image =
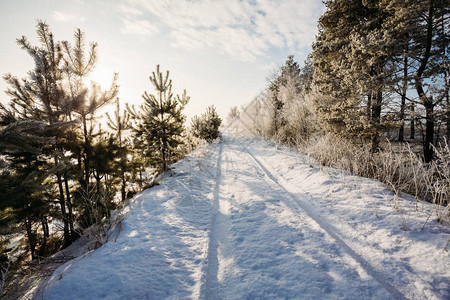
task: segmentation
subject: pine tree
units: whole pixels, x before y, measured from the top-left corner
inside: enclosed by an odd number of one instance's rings
[[[268,89],[271,95],[272,115],[272,135],[277,136],[282,138],[286,138],[285,133],[283,130],[287,123],[284,112],[285,106],[294,101],[295,95],[301,92],[300,68],[298,64],[294,59],[294,55],[289,55],[284,65],[280,68],[279,75],[275,75],[275,77],[271,82]]]
[[[96,112],[102,107],[111,101],[116,97],[118,91],[117,78],[117,74],[113,75],[111,86],[108,90],[101,91],[101,87],[93,82],[90,89],[85,86],[84,80],[89,73],[94,69],[97,58],[97,43],[90,43],[88,54],[85,49],[85,34],[78,28],[74,33],[74,43],[73,47],[68,41],[62,41],[62,47],[64,54],[63,58],[65,63],[64,70],[68,81],[67,88],[67,93],[69,96],[66,107],[66,111],[70,119],[73,112],[80,117],[82,125],[82,134],[84,142],[82,146],[83,150],[82,152],[84,164],[84,182],[82,183],[88,190],[91,173],[92,137],[90,134],[89,122],[93,119]]]
[[[109,211],[115,207],[113,203],[114,197],[117,191],[116,185],[117,187],[120,181],[117,175],[120,171],[117,166],[120,161],[120,157],[121,149],[120,149],[115,135],[111,133],[107,133],[101,130],[96,135],[93,144],[92,159],[93,157],[92,172],[96,182],[96,188],[95,188],[97,200],[101,200],[101,202],[94,204],[98,207],[102,209],[102,216],[109,216]]]
[[[120,175],[122,183],[121,189],[122,201],[125,201],[126,197],[126,179],[125,174],[128,170],[129,167],[127,159],[128,151],[126,141],[122,140],[124,139],[123,135],[124,131],[131,129],[130,116],[129,112],[126,110],[124,110],[121,115],[120,104],[118,97],[116,100],[116,109],[114,113],[114,118],[111,118],[107,112],[106,115],[108,120],[107,124],[111,129],[115,131],[116,136],[118,140],[119,152],[119,165]]]
[[[405,118],[406,102],[408,86],[408,80],[409,76],[408,69],[408,58],[407,49],[406,49],[404,54],[403,61],[403,74],[401,90],[401,102],[400,107],[399,118],[401,122],[400,129],[399,127],[398,140],[400,142],[404,142],[404,130],[405,126],[404,124]]]
[[[62,87],[63,83],[63,74],[61,66],[62,60],[62,52],[59,44],[54,41],[53,35],[48,25],[42,21],[38,21],[36,31],[42,47],[38,47],[32,46],[24,36],[16,42],[32,57],[35,63],[35,69],[28,72],[28,78],[21,81],[9,74],[5,75],[4,78],[10,86],[6,93],[11,97],[11,110],[16,114],[17,118],[23,120],[30,119],[44,122],[49,125],[54,126],[54,134],[56,137],[56,142],[53,148],[49,150],[48,154],[53,160],[57,187],[59,191],[59,201],[61,213],[61,217],[64,225],[64,237],[65,245],[70,244],[72,239],[70,234],[63,183],[64,164],[61,164],[64,154],[58,139],[64,135],[65,127],[58,127],[57,125],[65,121],[64,108],[66,104],[67,97]]]
[[[0,119],[0,123],[8,125],[0,130],[0,151],[3,155],[25,152],[31,153],[36,155],[43,153],[42,145],[46,144],[50,141],[55,141],[44,135],[49,127],[43,121],[25,120],[11,122],[11,120],[6,120],[6,124],[4,119]],[[4,106],[3,109],[7,109]]]
[[[363,114],[359,109],[360,97],[356,92],[356,88],[351,81],[349,82],[345,80],[345,76],[344,69],[348,69],[350,64],[349,59],[345,53],[348,49],[348,41],[352,28],[359,26],[358,17],[358,10],[353,8],[358,1],[326,1],[327,11],[323,14],[319,20],[319,33],[313,46],[314,84],[319,96],[315,105],[323,128],[328,131],[342,135],[350,136],[355,135],[355,124],[348,120],[360,119]]]
[[[151,159],[151,164],[161,172],[168,170],[168,165],[171,159],[171,156],[178,146],[183,143],[181,137],[184,130],[184,126],[185,116],[182,115],[182,111],[189,99],[185,92],[180,96],[174,97],[172,90],[172,81],[169,77],[169,70],[163,75],[158,64],[155,71],[149,79],[156,91],[156,95],[144,92],[143,96],[144,102],[139,113],[132,112],[132,115],[138,120],[138,124],[134,130],[137,137],[141,139],[145,154]]]
[[[195,115],[191,121],[191,128],[192,132],[195,137],[203,139],[209,142],[211,142],[219,137],[220,131],[219,133],[219,128],[222,122],[222,120],[217,113],[215,108],[212,104],[212,106],[207,107],[206,112],[199,117]]]
[[[325,100],[318,98],[319,115],[323,122],[336,133],[343,132],[346,136],[363,138],[371,141],[373,152],[378,149],[381,132],[396,125],[390,118],[382,117],[382,111],[387,94],[391,91],[393,72],[392,63],[399,53],[403,54],[405,49],[398,39],[398,33],[388,25],[390,14],[387,10],[383,1],[334,0],[325,2],[328,9],[319,21],[320,31],[316,42],[313,47],[313,54],[315,70],[314,80],[319,93]]]
[[[408,53],[408,63],[414,71],[412,84],[416,91],[419,99],[417,103],[422,105],[425,110],[425,130],[423,152],[425,161],[428,162],[433,159],[433,148],[435,129],[436,123],[440,114],[435,108],[444,107],[442,104],[448,96],[448,84],[446,76],[446,72],[448,72],[448,52],[450,20],[446,1],[440,0],[392,0],[387,2],[386,9],[390,14],[391,24],[395,27],[401,43],[402,37],[406,37],[409,44]],[[417,104],[412,103],[413,107]]]
[[[2,106],[3,111],[0,123],[6,125],[0,132],[0,153],[6,160],[7,167],[1,170],[0,181],[0,210],[9,212],[4,222],[12,221],[22,223],[25,228],[32,260],[37,257],[38,234],[33,225],[37,222],[42,223],[43,235],[43,241],[39,250],[41,254],[46,253],[47,243],[49,236],[47,217],[50,212],[51,207],[45,196],[48,188],[43,183],[54,171],[49,169],[50,165],[46,163],[45,148],[52,147],[52,143],[55,143],[55,137],[51,135],[52,127],[41,121],[27,120],[13,121],[11,111],[5,111],[6,107]]]
[[[448,12],[446,12],[445,1],[433,0],[428,1],[422,1],[420,6],[421,12],[420,17],[425,16],[425,20],[417,22],[416,25],[422,34],[413,37],[415,44],[416,52],[421,53],[418,60],[419,66],[415,75],[414,82],[417,93],[422,104],[425,108],[426,114],[425,116],[426,128],[424,143],[424,158],[426,162],[430,162],[434,158],[433,150],[435,123],[435,114],[434,110],[437,104],[443,100],[443,97],[436,95],[437,97],[433,100],[433,95],[427,94],[425,89],[428,84],[424,83],[424,78],[438,78],[443,72],[435,69],[440,67],[436,60],[448,45],[443,49],[439,47],[441,45],[435,43],[438,37],[447,35],[446,39],[448,42],[448,33],[442,32],[437,24],[440,22],[447,22],[446,28],[448,29],[449,25]]]

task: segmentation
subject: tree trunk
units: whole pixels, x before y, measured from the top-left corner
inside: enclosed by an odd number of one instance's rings
[[[410,139],[414,139],[415,137],[415,104],[416,103],[412,102],[410,108]]]
[[[84,149],[85,153],[84,160],[84,165],[85,171],[84,169],[85,181],[86,189],[89,189],[90,177],[90,141],[89,141],[87,125],[86,115],[82,115],[83,123],[84,145]]]
[[[46,252],[47,244],[49,236],[50,236],[49,233],[48,221],[46,216],[42,217],[41,218],[41,222],[43,233],[43,242],[41,247],[41,251],[42,251]]]
[[[122,202],[124,202],[126,198],[126,187],[125,172],[122,172],[122,185],[121,190],[122,198]]]
[[[408,81],[407,82],[408,76],[408,64],[407,66],[408,60],[407,54],[405,51],[404,56],[404,68],[403,81],[401,99],[400,116],[399,116],[402,123],[399,129],[399,133],[398,140],[400,142],[404,142],[404,131],[405,125],[404,123],[405,119],[405,115],[406,97]]]
[[[441,133],[441,127],[442,123],[438,123],[436,127],[435,125],[435,130],[436,128],[434,135],[435,139],[434,141],[434,145],[438,145],[440,141],[439,142]]]
[[[121,190],[122,202],[124,202],[126,198],[126,183],[125,179],[126,159],[126,152],[124,147],[122,147],[122,137],[121,124],[119,119],[118,122],[118,131],[119,147],[121,155],[121,173],[122,185]]]
[[[57,180],[59,191],[59,199],[60,205],[63,221],[64,242],[64,246],[70,245],[71,241],[69,229],[69,224],[67,216],[66,208],[66,204],[64,194],[62,179],[62,176],[58,173],[55,175],[57,176]]]
[[[77,158],[77,166],[79,171],[81,172],[82,170],[82,155],[80,152]]]
[[[446,130],[446,134],[447,144],[450,144],[450,101],[449,96],[447,91],[446,99],[447,98],[446,105],[447,103],[446,119],[447,117],[446,124],[447,122]]]
[[[431,54],[432,39],[433,31],[433,0],[430,0],[428,8],[427,31],[425,42],[425,52],[418,69],[416,75],[415,82],[416,90],[418,94],[419,98],[424,106],[426,111],[426,122],[425,137],[424,141],[423,150],[424,158],[425,162],[429,162],[433,160],[434,155],[432,145],[434,138],[433,139],[434,131],[433,100],[431,97],[427,97],[423,88],[422,77],[427,65],[429,59]]]
[[[49,237],[50,236],[49,231],[48,221],[46,216],[45,216],[41,218],[41,223],[43,231],[44,240],[44,244],[46,244],[47,240]]]
[[[383,95],[380,84],[379,84],[375,93],[372,98],[372,111],[371,122],[374,129],[372,140],[371,150],[372,152],[376,152],[379,150],[380,134],[381,112],[382,100]]]
[[[160,139],[162,156],[162,172],[164,172],[167,170],[166,153],[166,129],[164,125],[164,115],[162,99],[162,94],[161,91],[159,96],[160,98],[160,119],[162,126],[162,138]]]
[[[368,99],[367,97],[367,102],[366,115],[368,120],[370,121],[371,120],[372,112],[371,114],[372,108],[372,93],[370,93],[367,95]]]
[[[70,191],[68,181],[68,176],[66,172],[64,175],[64,180],[66,193],[66,197],[68,212],[67,218],[68,218],[70,234],[72,239],[74,236],[74,229],[73,214],[72,201],[71,203]]]
[[[36,259],[36,236],[34,232],[33,234],[32,227],[32,223],[30,219],[29,218],[25,218],[25,225],[28,241],[29,243],[31,256],[32,260]]]
[[[446,100],[446,135],[447,143],[450,144],[450,110],[449,87],[449,83],[448,74],[446,71],[444,75],[445,83],[445,88],[446,92],[445,96]]]
[[[425,105],[426,111],[426,126],[425,130],[424,151],[424,159],[427,163],[433,160],[434,154],[433,147],[432,147],[434,140],[434,125],[433,106],[432,101],[428,101],[423,105]]]
[[[97,170],[97,173],[94,169],[94,176],[96,180],[96,191],[99,196],[100,194],[101,177],[102,178]]]

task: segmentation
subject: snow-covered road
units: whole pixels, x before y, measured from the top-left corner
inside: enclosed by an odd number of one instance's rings
[[[448,227],[431,222],[422,230],[430,205],[424,203],[421,211],[415,211],[412,200],[400,198],[394,211],[393,195],[378,182],[353,176],[334,170],[322,170],[296,152],[262,141],[225,136],[223,141],[198,150],[188,157],[174,165],[175,175],[164,179],[161,184],[138,195],[131,201],[119,237],[98,249],[59,268],[46,284],[39,296],[48,299],[157,299],[165,298],[230,299],[448,299],[450,295],[450,254],[443,249],[450,236]]]

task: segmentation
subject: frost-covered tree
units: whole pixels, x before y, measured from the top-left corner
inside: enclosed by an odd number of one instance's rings
[[[227,123],[230,125],[234,122],[239,118],[239,114],[240,114],[239,110],[237,106],[234,106],[233,108],[232,106],[228,114],[227,119]]]
[[[406,100],[406,90],[413,85],[425,110],[425,122],[424,155],[426,162],[432,158],[432,146],[435,120],[437,115],[433,110],[445,99],[446,90],[442,78],[445,77],[444,64],[448,47],[448,12],[443,1],[437,0],[387,1],[382,0],[362,1],[355,0],[349,1],[333,0],[326,1],[327,11],[319,20],[320,28],[319,34],[313,48],[315,87],[320,92],[317,101],[318,112],[324,126],[332,131],[349,136],[366,138],[371,141],[373,151],[378,147],[380,134],[395,125],[383,111],[390,97],[390,92],[396,91],[401,96],[399,113],[400,121],[404,121]]]
[[[272,135],[280,137],[283,139],[285,136],[283,129],[287,122],[284,113],[286,105],[295,101],[295,97],[301,91],[300,80],[300,68],[298,64],[294,59],[294,55],[289,55],[284,65],[280,68],[279,73],[276,73],[270,83],[268,90],[271,96],[272,116]]]
[[[329,1],[326,4],[328,9],[319,21],[319,33],[313,46],[314,84],[314,88],[317,92],[317,97],[315,103],[315,108],[318,114],[321,125],[326,131],[342,135],[349,136],[355,135],[355,129],[352,125],[352,120],[359,120],[364,114],[359,108],[361,98],[352,82],[343,81],[345,78],[342,70],[348,67],[350,63],[345,53],[352,28],[357,26],[356,17],[343,12],[352,10],[346,7],[344,2],[344,7],[340,7],[337,3]],[[348,21],[344,24],[344,19]]]
[[[255,134],[263,136],[267,138],[271,138],[273,133],[272,127],[273,123],[273,112],[271,103],[271,95],[270,91],[266,90],[259,93],[247,106],[243,107],[239,114],[238,122],[235,122],[242,132],[249,134]]]
[[[404,60],[401,59],[407,51],[408,40],[398,27],[392,25],[392,15],[389,10],[390,2],[386,1],[350,1],[335,0],[326,2],[327,10],[319,21],[320,27],[319,34],[313,48],[313,55],[315,71],[314,76],[315,87],[319,92],[317,102],[319,116],[326,129],[348,137],[357,137],[369,140],[372,145],[372,151],[376,151],[380,140],[380,134],[398,124],[392,121],[394,116],[382,113],[387,104],[394,85],[399,81],[403,83],[403,87],[408,87],[401,75],[397,76],[397,70],[404,68]],[[401,107],[401,119],[404,119],[405,95]]]
[[[269,133],[269,136],[284,142],[297,142],[301,139],[308,139],[317,128],[316,121],[311,117],[313,112],[309,95],[312,91],[312,78],[314,70],[312,65],[311,56],[308,57],[303,68],[295,61],[292,55],[287,58],[285,63],[273,77],[265,93],[258,96],[260,100],[265,97],[264,101],[253,101],[244,111],[257,109],[258,113],[268,109],[271,121]]]

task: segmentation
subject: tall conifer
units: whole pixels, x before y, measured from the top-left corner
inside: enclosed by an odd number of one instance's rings
[[[63,186],[63,179],[64,169],[68,166],[61,163],[64,158],[64,152],[60,143],[60,138],[64,135],[65,127],[57,127],[62,122],[67,121],[65,117],[64,108],[67,102],[67,98],[63,87],[63,75],[61,66],[62,60],[62,52],[59,43],[55,42],[53,35],[48,25],[44,22],[38,21],[36,30],[41,46],[32,46],[24,36],[16,42],[32,57],[35,63],[35,68],[28,72],[28,78],[20,80],[9,74],[5,75],[5,79],[10,86],[6,93],[11,97],[11,102],[10,106],[19,119],[23,120],[30,119],[44,122],[53,127],[56,138],[56,142],[47,154],[53,159],[57,188],[59,192],[59,200],[61,215],[64,226],[64,241],[66,245],[70,244],[72,240],[69,227],[69,221],[67,213],[67,204]]]
[[[183,143],[182,138],[182,134],[184,130],[184,125],[185,117],[182,112],[189,99],[185,92],[180,96],[174,96],[172,92],[172,81],[169,77],[169,71],[166,71],[165,76],[160,70],[159,64],[156,69],[149,78],[157,93],[151,94],[144,92],[143,96],[144,102],[139,113],[134,112],[133,115],[139,121],[135,130],[136,135],[141,141],[146,154],[150,159],[151,164],[161,172],[168,170],[168,166],[171,160],[171,157],[178,146]]]
[[[125,174],[128,170],[128,163],[127,159],[128,151],[126,143],[124,139],[124,131],[131,129],[130,116],[129,112],[126,109],[121,112],[119,99],[116,98],[116,109],[114,113],[114,117],[111,117],[107,112],[106,114],[108,121],[107,123],[108,127],[115,131],[116,136],[118,141],[119,151],[119,170],[122,184],[121,191],[122,201],[125,201],[126,197],[126,181]]]
[[[93,120],[95,113],[103,106],[111,101],[118,94],[117,74],[113,74],[111,86],[108,90],[102,91],[100,86],[93,82],[90,89],[86,87],[84,81],[89,73],[94,69],[97,58],[97,43],[90,43],[88,52],[86,51],[85,34],[78,28],[74,33],[74,41],[73,45],[66,41],[61,42],[64,55],[65,68],[64,68],[68,83],[66,87],[69,100],[67,106],[69,114],[75,113],[75,117],[80,117],[82,125],[82,135],[84,142],[82,145],[83,150],[84,172],[84,188],[88,189],[90,180],[91,172],[92,138],[90,132],[90,121]]]

